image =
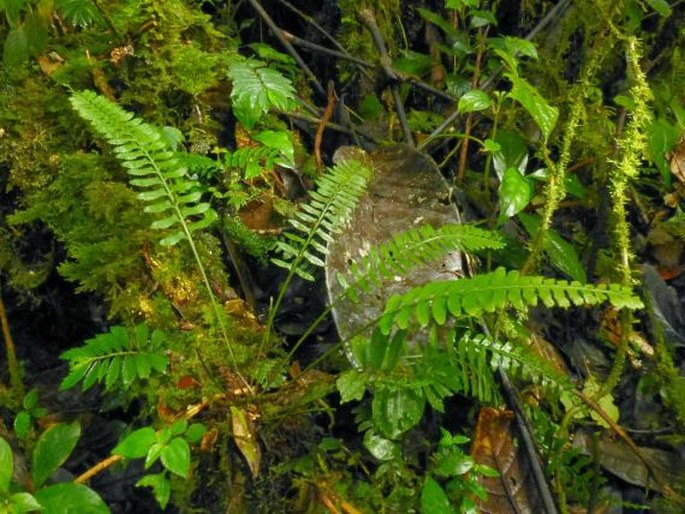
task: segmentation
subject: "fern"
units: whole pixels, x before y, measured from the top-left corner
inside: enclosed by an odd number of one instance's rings
[[[150,335],[148,327],[141,323],[132,332],[121,326],[115,326],[108,332],[87,340],[83,346],[71,349],[62,354],[61,358],[69,362],[70,371],[60,385],[61,390],[68,389],[81,382],[84,391],[98,383],[104,382],[105,390],[111,390],[116,384],[126,389],[136,380],[149,378],[152,372],[164,372],[169,361],[162,351],[166,337],[163,332],[156,330]]]
[[[238,149],[235,152],[226,154],[225,163],[228,168],[237,168],[241,170],[245,179],[248,180],[255,178],[261,175],[263,171],[269,171],[273,169],[280,155],[280,151],[275,148],[270,148],[265,146],[253,147],[246,146]]]
[[[467,225],[448,224],[436,229],[428,225],[412,229],[396,235],[390,240],[370,249],[369,253],[360,260],[351,265],[349,272],[352,282],[351,286],[345,276],[340,274],[336,277],[352,301],[356,301],[358,291],[369,293],[374,287],[379,287],[383,279],[391,279],[397,275],[405,276],[413,270],[437,261],[451,251],[476,251],[484,249],[502,249],[505,243],[499,234]]]
[[[289,270],[306,280],[313,281],[312,267],[324,267],[328,250],[327,245],[345,225],[361,197],[365,193],[367,183],[372,173],[368,167],[357,161],[344,161],[333,168],[318,180],[316,190],[310,193],[311,201],[302,205],[300,210],[288,221],[295,230],[285,233],[283,238],[275,244],[282,257],[272,259],[273,263]]]
[[[54,4],[55,8],[68,22],[77,27],[87,27],[103,19],[95,3],[90,0],[55,0]]]
[[[509,342],[501,342],[492,340],[481,334],[475,335],[468,333],[461,337],[455,346],[458,361],[470,361],[464,357],[469,352],[485,355],[491,370],[502,369],[510,375],[540,386],[547,392],[557,396],[563,391],[574,391],[575,386],[568,376],[556,370],[545,360],[527,349]],[[476,387],[471,387],[471,391],[479,392]],[[480,394],[476,394],[477,398],[483,399]],[[471,376],[475,373],[473,369]]]
[[[89,122],[97,132],[104,136],[112,146],[117,158],[132,177],[130,184],[144,190],[137,195],[139,199],[147,203],[146,212],[166,216],[153,222],[150,228],[166,230],[173,227],[177,229],[159,241],[163,245],[174,245],[185,239],[190,247],[216,315],[223,339],[237,372],[237,363],[224,321],[224,314],[214,295],[204,266],[192,236],[193,232],[208,227],[217,219],[217,215],[208,202],[200,202],[202,191],[198,181],[188,176],[186,168],[180,165],[175,147],[182,135],[176,129],[162,130],[145,123],[106,98],[91,91],[75,92],[70,99],[73,106],[80,116]]]
[[[266,67],[264,62],[252,59],[248,59],[232,65],[228,71],[228,75],[234,84],[231,94],[234,113],[238,119],[246,128],[251,129],[272,107],[283,110],[291,109],[295,104],[295,90],[290,80],[276,70]]]
[[[148,204],[144,212],[166,216],[153,222],[150,228],[165,230],[173,227],[177,229],[160,241],[162,245],[174,245],[184,239],[192,241],[191,234],[195,231],[206,227],[213,223],[217,217],[216,213],[207,202],[200,202],[202,194],[199,188],[199,184],[188,176],[186,168],[180,166],[178,159],[158,129],[145,123],[106,98],[91,91],[75,92],[71,98],[71,103],[80,116],[89,122],[96,131],[107,139],[112,146],[117,158],[132,177],[130,184],[142,190],[137,197]]]
[[[389,333],[393,326],[406,329],[414,317],[423,328],[433,321],[440,325],[445,323],[449,314],[456,317],[464,315],[476,316],[510,306],[521,311],[529,306],[535,306],[540,301],[548,307],[556,306],[567,307],[574,305],[592,305],[607,301],[617,308],[642,308],[642,302],[626,287],[614,284],[608,286],[603,284],[591,285],[545,278],[540,276],[523,276],[517,271],[507,271],[502,267],[493,272],[466,279],[430,283],[412,289],[404,295],[393,296],[388,302],[384,313],[379,322],[379,326],[384,333]]]

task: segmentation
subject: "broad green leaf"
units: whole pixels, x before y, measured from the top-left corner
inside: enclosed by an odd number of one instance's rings
[[[27,434],[31,427],[31,417],[29,413],[25,411],[21,411],[16,415],[14,422],[14,429],[17,436],[22,440]]]
[[[385,438],[368,430],[364,436],[364,445],[369,452],[377,459],[380,461],[390,461],[400,457],[400,448],[399,443]]]
[[[5,39],[3,53],[3,60],[5,65],[9,68],[15,67],[24,63],[28,60],[29,52],[29,44],[27,36],[22,26],[17,26],[17,27],[10,29]]]
[[[669,17],[672,13],[672,8],[666,0],[646,0],[646,2],[649,6],[663,17]]]
[[[574,246],[567,241],[555,231],[550,228],[543,244],[543,248],[552,265],[575,280],[582,283],[586,283],[587,279],[585,271]],[[519,213],[518,218],[532,238],[536,238],[540,223],[539,217],[523,213]]]
[[[288,131],[284,131],[264,130],[255,135],[253,139],[261,143],[265,146],[279,151],[280,154],[285,158],[288,165],[294,166],[294,149],[291,137]]]
[[[42,434],[37,442],[32,455],[32,472],[35,487],[39,488],[53,472],[66,461],[76,445],[81,433],[81,429],[78,423],[62,424],[55,425],[49,428]]]
[[[418,390],[404,388],[386,387],[380,386],[375,392],[372,404],[372,417],[375,424],[384,436],[394,439],[417,424],[423,415],[426,400],[424,395]]]
[[[23,400],[23,406],[25,410],[29,411],[37,405],[38,401],[38,389],[34,388],[26,394]]]
[[[505,170],[499,189],[500,207],[500,213],[498,221],[500,224],[521,211],[528,205],[533,196],[533,188],[528,180],[523,176],[519,170],[510,167]]]
[[[449,20],[427,9],[418,7],[417,10],[421,17],[426,21],[442,29],[445,33],[451,37],[457,36],[458,32],[451,24]]]
[[[520,77],[515,73],[506,73],[505,76],[513,82],[513,87],[509,94],[510,97],[519,102],[535,121],[543,134],[545,142],[547,141],[556,124],[559,113],[558,109],[549,105],[536,88],[524,79]]]
[[[495,139],[495,143],[499,146],[499,150],[493,154],[493,164],[499,180],[501,181],[505,171],[508,168],[515,168],[524,174],[528,161],[528,149],[525,141],[521,135],[515,132],[502,129],[497,132]]]
[[[452,508],[451,504],[443,488],[433,479],[429,477],[423,487],[421,494],[421,510],[422,514],[455,514],[456,511]]]
[[[474,465],[473,458],[465,454],[460,449],[452,448],[442,452],[440,452],[435,461],[434,473],[437,475],[446,477],[461,476],[473,469]]]
[[[110,510],[97,493],[85,485],[70,482],[68,483],[60,483],[43,488],[37,491],[35,495],[36,499],[44,509],[45,514],[108,514]]]
[[[358,401],[362,399],[366,390],[366,386],[364,376],[363,374],[354,369],[350,369],[340,375],[336,382],[337,388],[341,396],[341,403],[346,403],[350,401],[356,400]]]
[[[201,441],[202,436],[206,433],[207,429],[204,424],[198,423],[192,423],[187,429],[185,434],[185,438],[191,443],[197,443]]]
[[[176,437],[170,441],[168,445],[164,446],[161,451],[161,461],[165,468],[174,473],[187,479],[190,468],[190,448],[186,440],[180,437]]]
[[[145,457],[144,469],[148,469],[160,458],[161,452],[164,447],[165,446],[158,442],[154,442],[151,446]]]
[[[514,55],[518,54],[537,59],[538,55],[537,50],[534,43],[521,38],[510,36],[505,36],[504,43],[507,50]]]
[[[469,24],[471,28],[478,28],[489,25],[497,25],[497,19],[492,11],[482,10],[474,10],[470,12],[471,18]]]
[[[492,100],[488,94],[484,91],[475,89],[468,92],[459,99],[458,106],[458,111],[461,113],[467,113],[485,110],[492,106]]]
[[[7,494],[9,491],[9,487],[13,471],[13,455],[12,450],[8,442],[4,438],[0,437],[0,494]]]
[[[235,406],[230,406],[231,420],[231,425],[234,442],[247,462],[253,477],[257,478],[259,474],[261,459],[261,450],[258,443],[253,424],[248,418],[244,410]]]
[[[170,482],[165,473],[158,473],[160,474],[147,475],[140,479],[136,484],[137,487],[152,487],[154,496],[161,508],[165,509],[170,499],[171,487]]]
[[[134,431],[127,436],[112,450],[112,454],[120,455],[120,456],[131,459],[144,457],[148,452],[152,444],[154,443],[156,434],[154,429],[150,427],[144,427]]]
[[[43,508],[32,494],[25,492],[19,492],[10,496],[9,503],[10,507],[9,512],[13,514],[21,514],[27,512],[43,511]]]

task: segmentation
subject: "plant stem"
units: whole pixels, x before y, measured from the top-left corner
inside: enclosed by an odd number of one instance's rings
[[[19,398],[23,398],[24,394],[24,389],[21,370],[17,359],[15,345],[10,330],[5,308],[3,299],[0,291],[0,322],[7,355],[8,369],[10,380],[10,386],[12,390]]]

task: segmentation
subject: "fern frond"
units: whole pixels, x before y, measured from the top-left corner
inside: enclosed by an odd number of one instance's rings
[[[132,332],[121,326],[115,326],[108,332],[87,340],[83,346],[71,349],[62,354],[61,358],[69,362],[70,371],[60,385],[61,390],[69,389],[81,381],[84,392],[97,383],[105,382],[105,390],[110,390],[116,385],[127,387],[135,380],[149,378],[152,371],[164,372],[169,361],[162,351],[165,336],[162,331],[154,330],[150,336],[148,327],[141,323]]]
[[[553,397],[558,397],[562,391],[572,391],[576,387],[567,376],[557,371],[542,358],[522,347],[508,342],[494,341],[483,335],[466,333],[445,349],[437,344],[428,344],[422,349],[417,371],[417,377],[430,404],[440,412],[443,408],[442,399],[458,392],[473,397],[485,404],[498,404],[501,400],[498,383],[494,373],[499,367],[511,376],[538,385]],[[454,340],[453,332],[448,336],[448,340]]]
[[[234,84],[231,94],[233,110],[237,118],[246,128],[251,129],[271,107],[283,110],[287,110],[295,105],[295,90],[290,80],[278,71],[267,67],[264,62],[252,59],[248,59],[232,65],[228,71],[228,75]]]
[[[310,193],[311,200],[301,206],[301,209],[288,221],[294,230],[285,233],[283,238],[275,244],[282,257],[272,259],[273,264],[291,270],[306,280],[313,281],[314,278],[310,271],[312,267],[324,267],[329,243],[333,238],[345,225],[365,190],[371,175],[371,169],[358,161],[349,160],[338,164],[318,180],[316,189]]]
[[[94,129],[110,143],[116,156],[131,177],[130,184],[142,190],[138,195],[139,199],[147,203],[146,212],[165,216],[151,223],[151,228],[161,230],[176,229],[160,241],[162,245],[173,245],[184,239],[190,240],[192,232],[209,226],[218,217],[209,203],[200,201],[202,195],[197,182],[188,176],[186,168],[180,165],[177,155],[169,146],[158,129],[145,123],[106,98],[91,91],[75,92],[71,98],[71,103],[80,116],[89,122]]]
[[[423,328],[433,321],[440,325],[445,323],[449,314],[455,317],[464,316],[476,316],[510,306],[518,310],[537,305],[540,301],[547,307],[559,306],[566,307],[573,305],[593,305],[608,301],[615,307],[636,309],[643,306],[641,300],[626,287],[614,284],[608,286],[603,284],[593,285],[546,278],[539,276],[525,276],[516,271],[507,271],[502,267],[493,272],[463,279],[431,283],[412,289],[403,295],[393,296],[388,302],[378,325],[384,333],[389,333],[393,326],[404,329],[409,326],[410,320],[415,319]]]
[[[280,155],[280,150],[264,146],[252,147],[247,146],[238,149],[231,153],[227,153],[224,161],[226,166],[230,168],[237,168],[242,171],[243,177],[247,180],[255,178],[262,174],[263,171],[269,171],[273,169]]]
[[[451,251],[476,251],[484,249],[499,249],[504,247],[504,241],[498,233],[477,228],[469,225],[448,224],[436,229],[429,225],[414,228],[396,235],[390,240],[370,249],[369,253],[351,265],[348,274],[351,280],[340,274],[336,277],[353,301],[357,298],[357,291],[369,292],[374,288],[379,287],[384,279],[391,279],[396,276],[405,276],[413,270],[438,261]]]
[[[455,347],[459,356],[464,348],[476,349],[480,352],[487,354],[490,367],[494,370],[500,368],[512,376],[540,386],[548,392],[557,395],[561,392],[574,390],[575,386],[568,376],[556,370],[546,361],[541,357],[521,346],[508,342],[501,342],[492,340],[482,334],[475,334],[468,333],[460,338]]]

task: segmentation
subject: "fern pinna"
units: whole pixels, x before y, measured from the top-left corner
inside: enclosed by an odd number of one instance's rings
[[[60,357],[69,362],[70,371],[61,384],[61,390],[70,388],[82,381],[82,390],[87,390],[96,383],[104,383],[106,390],[111,390],[116,384],[126,388],[136,380],[149,378],[152,371],[165,372],[169,360],[163,353],[166,340],[165,333],[155,329],[151,335],[146,324],[140,324],[130,331],[120,326],[112,327],[110,331],[96,336],[86,341],[84,345],[64,352]]]

